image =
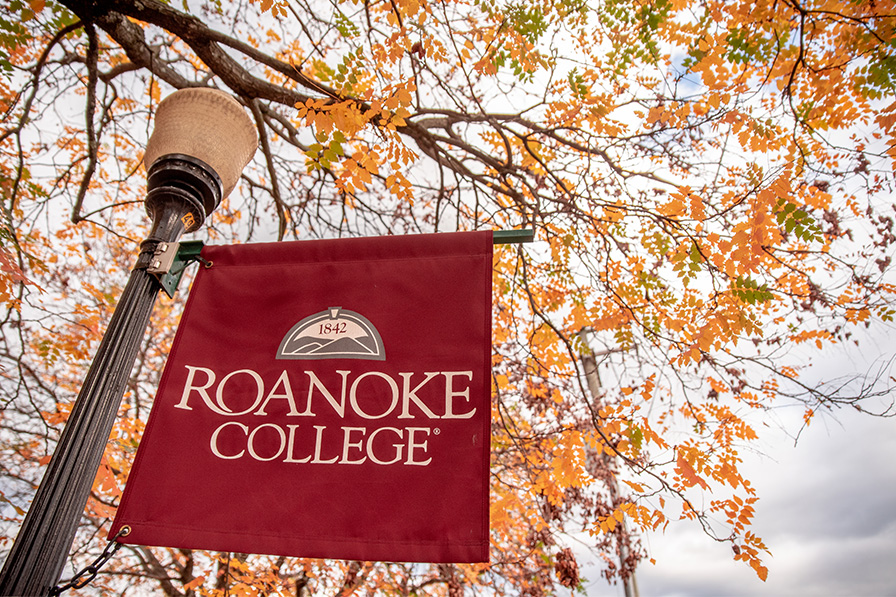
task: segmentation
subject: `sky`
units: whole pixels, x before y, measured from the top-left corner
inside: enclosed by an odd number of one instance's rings
[[[801,433],[797,446],[787,432],[799,429],[800,409],[773,411],[777,423],[762,430],[761,453],[744,453],[744,471],[760,495],[753,527],[772,553],[763,560],[770,573],[763,583],[745,563],[735,561],[729,544],[715,542],[703,534],[697,525],[687,521],[671,522],[666,531],[641,537],[656,565],[645,560],[637,571],[637,582],[641,597],[760,596],[896,596],[896,418],[873,417],[844,409],[817,418]],[[845,354],[834,350],[817,368],[828,373],[866,371],[869,365],[896,354],[896,342],[883,335],[865,348]],[[599,576],[599,572],[580,560],[589,596],[624,595],[622,586],[610,587]]]
[[[764,584],[745,564],[733,561],[730,546],[711,541],[692,525],[671,525],[664,535],[647,537],[648,549],[658,565],[644,564],[637,576],[641,596],[712,595],[896,595],[896,419],[874,419],[843,410],[837,417],[814,421],[794,449],[792,440],[779,437],[774,455],[746,457],[746,476],[752,479],[760,496],[754,523],[755,532],[762,537],[773,555],[765,560],[770,575]]]

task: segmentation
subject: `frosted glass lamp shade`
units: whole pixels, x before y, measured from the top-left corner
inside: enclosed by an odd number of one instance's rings
[[[200,160],[211,167],[220,178],[223,186],[223,197],[228,196],[235,186],[243,169],[252,158],[258,143],[257,131],[252,120],[240,104],[228,94],[212,88],[188,88],[174,92],[161,101],[156,112],[154,129],[146,148],[144,162],[148,171],[158,158],[171,154],[183,154]]]

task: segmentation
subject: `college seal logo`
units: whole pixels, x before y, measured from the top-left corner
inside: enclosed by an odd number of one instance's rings
[[[332,307],[301,320],[289,330],[282,340],[277,352],[276,359],[300,359],[304,360],[343,359],[385,360],[385,352],[382,340],[378,331],[368,319],[356,312],[338,307]]]

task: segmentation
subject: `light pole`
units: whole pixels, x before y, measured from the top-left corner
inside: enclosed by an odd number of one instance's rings
[[[237,101],[221,91],[205,88],[193,88],[176,91],[160,103],[146,151],[148,190],[144,204],[153,224],[148,237],[140,244],[140,253],[89,370],[59,442],[0,575],[0,595],[47,595],[59,580],[121,402],[123,394],[141,344],[160,285],[153,270],[157,269],[156,257],[161,245],[176,243],[183,233],[195,231],[235,186],[241,172],[257,147],[257,134],[251,119]]]

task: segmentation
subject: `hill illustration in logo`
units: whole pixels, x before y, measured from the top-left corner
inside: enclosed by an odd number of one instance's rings
[[[358,313],[338,307],[332,307],[300,320],[284,337],[277,352],[277,359],[301,359],[310,360],[333,359],[352,359],[385,360],[385,353],[383,343],[379,333],[370,321]]]

